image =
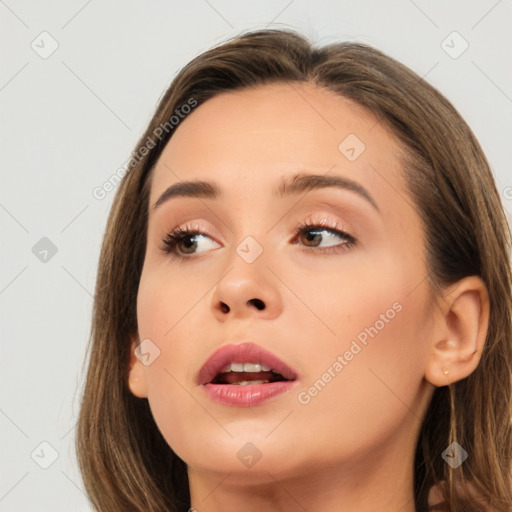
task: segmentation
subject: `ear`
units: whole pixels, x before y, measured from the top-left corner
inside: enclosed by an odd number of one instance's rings
[[[490,309],[489,298],[486,286],[479,276],[471,276],[462,279],[444,291],[442,296],[438,303],[439,310],[435,309],[435,321],[432,341],[425,371],[425,378],[432,384],[436,386],[445,386],[465,378],[471,374],[479,364],[484,346],[488,328]]]
[[[145,371],[145,367],[141,361],[135,356],[135,349],[140,343],[137,336],[132,336],[131,341],[130,358],[128,376],[128,385],[131,392],[136,396],[140,398],[148,398],[146,373]]]

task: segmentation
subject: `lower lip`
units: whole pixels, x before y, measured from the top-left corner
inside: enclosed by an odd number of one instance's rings
[[[208,397],[212,400],[224,405],[242,407],[249,407],[261,404],[290,390],[297,381],[280,381],[266,384],[247,385],[205,384],[204,388]]]

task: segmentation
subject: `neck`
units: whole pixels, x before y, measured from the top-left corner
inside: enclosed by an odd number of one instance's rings
[[[364,459],[360,458],[356,463],[339,464],[335,466],[318,468],[308,464],[294,472],[293,476],[280,475],[277,470],[267,468],[258,470],[256,466],[242,473],[232,472],[210,474],[189,468],[189,477],[192,508],[200,512],[258,512],[262,510],[276,512],[306,511],[325,512],[339,511],[362,512],[415,512],[412,465],[414,450],[406,449],[406,453],[395,450],[393,457],[388,451],[376,449]]]

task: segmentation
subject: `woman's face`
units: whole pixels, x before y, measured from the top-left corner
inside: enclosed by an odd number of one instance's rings
[[[139,336],[145,356],[132,361],[142,378],[130,386],[137,396],[147,396],[154,418],[166,441],[194,473],[224,474],[282,478],[347,463],[354,475],[366,472],[381,457],[411,473],[410,461],[423,414],[432,390],[424,378],[432,327],[422,225],[400,174],[399,147],[384,125],[353,102],[310,84],[276,84],[219,95],[199,106],[179,125],[156,165],[151,185],[147,245],[137,304]],[[193,232],[189,237],[169,245],[170,253],[164,251],[164,238],[176,228]],[[169,187],[199,180],[211,186],[180,188],[153,207]],[[237,345],[248,343],[256,346],[237,353]],[[243,362],[264,365],[244,367]]]

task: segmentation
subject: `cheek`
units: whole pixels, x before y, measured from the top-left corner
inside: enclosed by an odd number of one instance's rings
[[[190,438],[189,424],[183,419],[198,416],[198,404],[192,397],[191,378],[195,373],[195,366],[191,362],[197,361],[197,340],[203,339],[202,326],[199,315],[204,313],[199,302],[209,288],[202,280],[191,280],[187,276],[177,281],[165,276],[165,270],[162,266],[162,273],[154,266],[149,273],[142,273],[137,300],[137,314],[140,340],[149,338],[158,348],[159,354],[152,363],[144,368],[148,386],[148,401],[156,423],[167,442],[180,457],[194,447],[188,445]]]
[[[143,270],[139,287],[137,301],[137,316],[140,336],[161,341],[166,347],[172,339],[176,339],[176,332],[180,333],[179,340],[184,336],[193,335],[199,324],[192,324],[189,319],[205,294],[211,287],[215,281],[208,277],[191,279],[189,271],[175,272],[170,272],[166,262],[157,264],[151,264]]]
[[[421,271],[397,273],[404,268],[396,264],[376,268],[366,264],[363,272],[352,272],[317,284],[327,291],[324,295],[309,293],[309,307],[319,312],[321,335],[316,337],[315,343],[308,343],[303,335],[304,346],[303,359],[308,365],[302,395],[297,397],[299,405],[296,428],[310,428],[325,435],[326,440],[343,432],[342,445],[348,450],[359,445],[362,438],[369,442],[390,434],[412,411],[419,416],[418,399],[423,380],[429,337],[429,317],[426,305],[428,297],[424,286],[417,286],[422,276]],[[325,422],[325,413],[329,411],[329,422]]]
[[[303,414],[304,426],[309,422],[311,427],[323,432],[326,438],[342,433],[340,448],[348,450],[360,446],[362,440],[369,446],[377,444],[397,432],[403,424],[420,417],[419,400],[423,379],[427,345],[419,306],[414,299],[401,297],[400,301],[393,302],[393,294],[367,301],[351,318],[358,320],[350,326],[352,335],[340,337],[337,351],[330,350],[330,357],[317,358],[317,373],[311,377],[308,383],[316,394],[304,408]],[[325,414],[329,409],[330,423],[320,420]],[[329,368],[333,369],[334,379],[325,373]]]

